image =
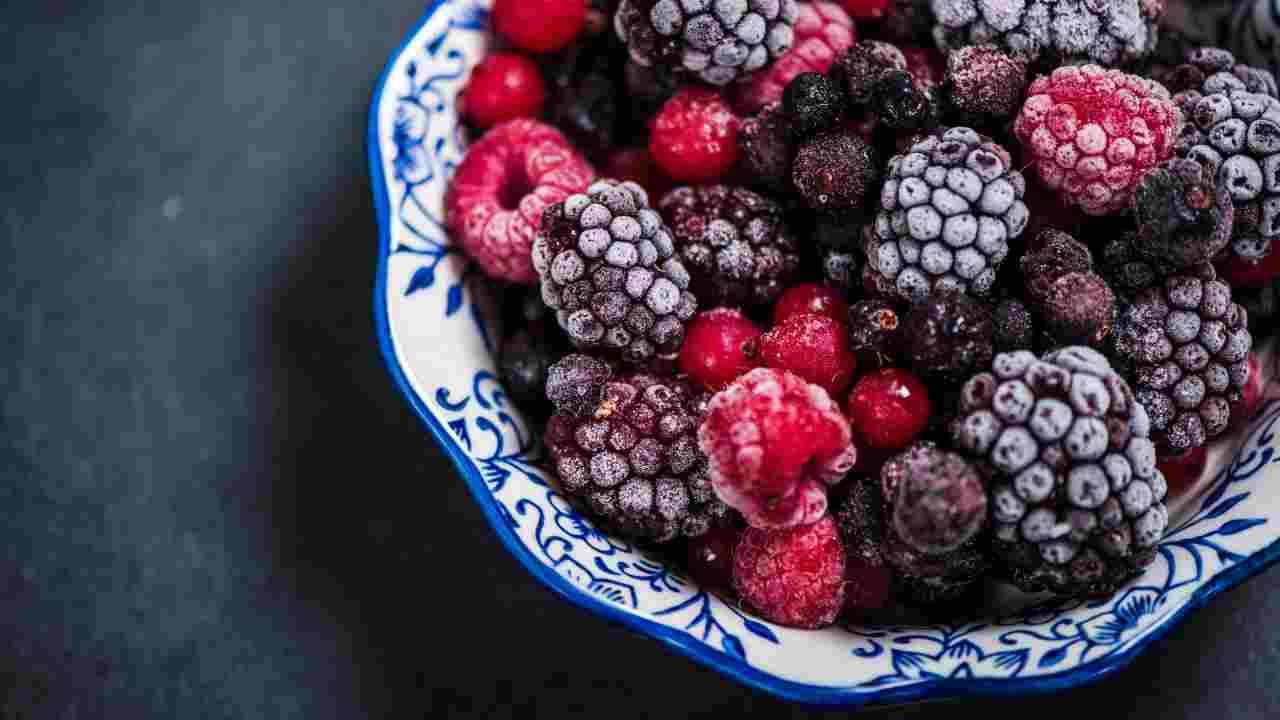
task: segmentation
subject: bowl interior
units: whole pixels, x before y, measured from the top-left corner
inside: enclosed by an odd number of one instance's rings
[[[498,336],[493,290],[444,233],[442,207],[447,180],[463,155],[466,139],[456,113],[456,98],[470,68],[487,50],[488,1],[438,0],[385,69],[371,108],[369,146],[380,232],[375,310],[381,345],[393,377],[470,486],[499,537],[536,577],[567,599],[667,643],[683,653],[764,690],[810,703],[862,704],[978,692],[996,693],[1047,690],[1082,683],[1120,666],[1202,600],[1276,560],[1280,530],[1270,517],[1280,502],[1280,469],[1275,468],[1280,402],[1267,403],[1249,426],[1215,448],[1208,476],[1175,502],[1170,530],[1152,567],[1113,597],[1102,601],[1043,601],[1009,592],[993,592],[991,614],[960,623],[833,627],[820,631],[797,631],[764,621],[704,590],[660,558],[597,530],[557,493],[529,424],[504,395],[492,363]]]

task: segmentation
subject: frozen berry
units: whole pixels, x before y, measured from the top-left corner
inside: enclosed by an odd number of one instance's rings
[[[794,131],[801,137],[806,137],[831,126],[837,119],[843,109],[845,99],[838,86],[824,74],[816,72],[806,72],[797,76],[787,85],[783,95],[783,105],[791,119]]]
[[[876,85],[886,72],[894,70],[907,71],[907,57],[895,46],[885,42],[873,40],[864,40],[852,46],[830,69],[830,75],[842,88],[849,102],[854,106],[864,106],[870,102]]]
[[[1033,243],[1033,248],[1024,254],[1020,262],[1022,274],[1027,295],[1035,302],[1042,303],[1046,300],[1055,281],[1066,274],[1089,272],[1093,270],[1093,256],[1088,246],[1062,231],[1050,228],[1037,235]]]
[[[841,4],[851,17],[858,20],[875,20],[883,17],[894,0],[841,0]]]
[[[727,523],[713,528],[704,534],[689,540],[687,548],[687,567],[692,578],[705,588],[730,589],[732,585],[734,554],[743,532],[732,525]]]
[[[875,151],[856,133],[844,129],[818,133],[802,144],[795,159],[792,172],[794,185],[810,208],[822,210],[845,209],[860,209],[864,207],[869,192],[879,176]]]
[[[761,334],[760,330],[737,309],[716,308],[697,315],[690,324],[678,360],[679,369],[704,388],[713,392],[721,389],[754,366],[754,346]]]
[[[493,9],[493,23],[497,32],[517,47],[535,53],[550,53],[564,48],[577,37],[584,25],[587,3],[583,0],[496,0]]]
[[[880,121],[890,128],[901,130],[907,130],[926,127],[936,122],[936,109],[933,105],[931,96],[918,85],[912,75],[905,70],[888,70],[878,79],[872,90],[870,109],[878,115]]]
[[[828,316],[806,313],[787,317],[762,336],[759,345],[759,358],[769,367],[791,371],[808,381],[823,388],[833,397],[841,396],[848,388],[852,380],[856,365],[855,357],[849,349],[847,329],[844,325]]]
[[[1040,181],[1089,215],[1106,215],[1118,212],[1130,203],[1135,187],[1146,172],[1171,156],[1183,118],[1164,87],[1145,78],[1093,65],[1059,67],[1050,74],[1033,80],[1014,126],[1014,133],[1031,155]]]
[[[832,624],[843,605],[845,588],[845,551],[835,524],[830,516],[823,516],[819,521],[801,527],[769,530],[752,528],[746,530],[734,554],[733,585],[742,599],[768,620],[789,626],[812,629]]]
[[[1218,265],[1222,277],[1233,285],[1252,288],[1264,287],[1280,277],[1280,241],[1272,241],[1269,253],[1263,259],[1255,261],[1234,253]]]
[[[740,121],[720,96],[712,90],[690,88],[680,92],[667,101],[653,121],[650,148],[651,155],[668,176],[679,182],[706,183],[716,181],[733,167],[738,155],[737,137]]]
[[[903,335],[906,341],[906,354],[916,371],[927,378],[953,382],[960,382],[971,373],[989,364],[994,350],[994,327],[987,307],[965,294],[945,291],[932,293],[911,309]]]
[[[1177,494],[1193,488],[1203,474],[1207,463],[1208,447],[1202,445],[1190,451],[1170,457],[1165,458],[1158,464],[1158,468],[1165,476],[1169,494]]]
[[[851,349],[860,354],[864,353],[875,356],[878,360],[877,364],[882,365],[898,357],[901,353],[903,342],[903,319],[894,304],[882,299],[870,299],[860,301],[851,306],[848,321]]]
[[[884,449],[894,449],[906,447],[923,432],[929,422],[931,406],[927,389],[914,374],[899,368],[885,368],[863,376],[854,387],[849,399],[849,418],[856,434],[867,446]]]
[[[961,48],[948,55],[945,82],[951,104],[956,110],[986,119],[998,119],[1012,116],[1017,109],[1028,81],[1026,60],[1009,55],[992,45],[979,45]]]
[[[1083,344],[1100,346],[1111,332],[1117,310],[1116,298],[1108,284],[1097,274],[1090,272],[1073,272],[1062,276],[1053,282],[1044,301],[1044,327],[1057,342],[1064,344]]]
[[[895,535],[917,552],[933,555],[951,552],[960,548],[981,530],[987,520],[987,498],[982,478],[975,467],[958,454],[941,450],[932,443],[920,441],[887,462],[881,472],[882,494],[887,498],[892,509],[892,527]]]
[[[546,395],[557,411],[572,416],[580,416],[591,410],[599,403],[605,385],[612,376],[612,370],[608,364],[598,359],[579,354],[572,354],[564,357],[549,367],[546,377]]]
[[[855,37],[853,22],[845,11],[836,3],[823,0],[798,4],[799,12],[794,27],[795,38],[792,47],[778,60],[737,85],[734,95],[734,105],[742,113],[753,113],[772,103],[780,101],[785,87],[798,75],[805,72],[824,73],[853,44]]]
[[[520,54],[500,51],[488,55],[474,68],[461,100],[464,113],[472,125],[483,130],[502,122],[518,118],[536,118],[541,114],[546,98],[546,86],[536,62]]]
[[[642,186],[651,198],[659,198],[671,188],[673,183],[654,162],[646,147],[632,147],[617,150],[610,155],[603,169],[603,176],[625,181],[633,181]]]
[[[741,513],[753,527],[784,527],[815,522],[827,512],[827,487],[841,480],[858,459],[848,423],[826,391],[789,372],[759,367],[742,376],[712,397],[698,434],[699,444],[710,459],[713,485],[718,498]]]
[[[544,64],[548,88],[547,119],[569,137],[575,145],[593,160],[601,160],[607,156],[620,134],[622,115],[620,91],[615,80],[615,63],[605,50],[593,44],[577,43]]]
[[[738,135],[740,168],[753,185],[758,185],[777,193],[785,193],[790,189],[792,164],[796,151],[788,119],[780,104],[776,103],[767,107],[758,114],[743,120]]]
[[[834,517],[846,550],[845,587],[845,612],[857,615],[881,609],[889,603],[892,578],[892,571],[885,561],[883,549],[884,544],[883,503],[880,496],[879,483],[865,477],[853,477],[843,484],[843,493],[835,501]]]
[[[455,172],[445,198],[446,221],[451,234],[490,277],[531,285],[537,278],[531,257],[531,248],[545,209],[586,188],[591,182],[594,174],[590,165],[576,153],[566,139],[554,128],[530,119],[516,119],[494,127],[471,146]]]
[[[1032,312],[1023,301],[1015,299],[1006,299],[997,306],[992,316],[994,329],[993,339],[997,353],[1032,349],[1035,336],[1035,325]]]
[[[778,324],[795,315],[810,313],[826,316],[841,323],[847,322],[849,309],[848,305],[842,296],[828,287],[812,283],[800,283],[786,290],[775,305],[773,317],[774,323]]]
[[[1134,212],[1137,228],[1133,248],[1148,261],[1172,269],[1180,269],[1210,261],[1228,246],[1231,240],[1235,211],[1225,176],[1217,179],[1212,168],[1190,158],[1175,158],[1146,174],[1140,182],[1135,193]]]

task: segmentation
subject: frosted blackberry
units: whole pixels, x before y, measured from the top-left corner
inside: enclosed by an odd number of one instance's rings
[[[1182,109],[1187,121],[1174,146],[1176,155],[1195,159],[1215,173],[1219,183],[1224,184],[1235,206],[1234,224],[1230,246],[1233,253],[1248,261],[1259,261],[1267,256],[1275,239],[1280,236],[1280,100],[1265,93],[1226,88],[1222,91],[1206,95],[1195,89],[1177,93],[1173,100]],[[1235,76],[1219,73],[1224,80]],[[1205,86],[1217,86],[1207,79]]]
[[[1249,376],[1248,352],[1253,348],[1246,310],[1233,301],[1231,286],[1215,278],[1211,266],[1200,275],[1179,274],[1139,293],[1121,318],[1115,331],[1114,352],[1120,362],[1131,366],[1135,394],[1151,419],[1153,437],[1174,454],[1191,450],[1221,435],[1229,426],[1233,409],[1239,405]]]
[[[599,387],[599,400],[581,412],[559,411],[549,421],[544,438],[562,491],[611,529],[628,536],[660,542],[701,535],[728,514],[728,508],[716,498],[711,486],[707,459],[698,446],[696,435],[705,404],[686,382],[639,374],[610,380]]]
[[[1157,468],[1150,419],[1130,387],[1102,354],[1088,347],[1071,346],[1038,357],[1025,351],[996,355],[989,370],[973,376],[961,389],[960,416],[951,424],[954,446],[971,457],[987,477],[993,550],[1015,583],[1027,591],[1050,590],[1064,595],[1091,596],[1111,592],[1149,563],[1168,522],[1165,478]]]
[[[1210,261],[1228,245],[1232,233],[1235,213],[1231,194],[1224,177],[1218,176],[1208,167],[1188,158],[1174,158],[1148,173],[1140,180],[1135,194],[1134,209],[1137,228],[1134,249],[1149,260],[1178,269],[1189,267]]]
[[[723,185],[675,188],[662,198],[657,207],[674,237],[676,253],[691,275],[693,292],[705,305],[763,305],[774,301],[790,283],[800,265],[799,245],[783,220],[783,211],[779,204],[748,189]]]
[[[907,71],[907,60],[903,53],[895,46],[889,43],[873,40],[865,40],[856,44],[837,60],[829,72],[830,76],[842,89],[849,103],[855,106],[862,106],[870,103],[877,85],[885,73],[895,70]]]
[[[1127,64],[1141,59],[1154,51],[1158,38],[1157,26],[1163,11],[1163,3],[1146,0],[930,0],[935,20],[933,34],[938,47],[945,52],[969,45],[994,44],[1030,61],[1044,60],[1051,63],[1082,59],[1106,65]]]
[[[570,195],[564,202],[547,207],[532,252],[533,264],[539,275],[543,301],[555,311],[558,322],[578,349],[610,352],[631,363],[641,363],[679,352],[687,323],[696,313],[697,303],[689,288],[690,276],[675,251],[674,240],[658,212],[648,207],[647,193],[636,183],[602,180],[590,186],[586,193]]]
[[[1090,272],[1093,268],[1093,257],[1089,247],[1065,232],[1050,227],[1038,233],[1034,244],[1036,248],[1025,253],[1019,262],[1027,295],[1035,302],[1044,303],[1054,282],[1065,274],[1076,272]]]
[[[905,345],[905,354],[910,360],[912,368],[923,377],[944,382],[958,383],[974,372],[984,369],[992,360],[994,341],[994,328],[990,313],[985,305],[967,295],[954,291],[938,290],[928,295],[911,308],[902,332]]]
[[[970,128],[953,128],[930,135],[890,161],[888,175],[880,195],[880,210],[875,219],[874,237],[867,247],[868,265],[893,284],[897,295],[906,299],[920,299],[935,288],[960,290],[985,297],[995,282],[997,268],[1009,253],[1009,242],[1021,236],[1030,216],[1024,200],[1025,178],[1014,168],[1008,151]]]
[[[792,177],[795,189],[811,209],[829,211],[861,211],[868,202],[867,198],[878,178],[878,160],[874,149],[855,132],[845,129],[818,132],[806,140],[799,148],[793,164]]]
[[[976,536],[987,521],[987,499],[981,477],[975,468],[958,454],[941,450],[934,443],[922,441],[914,444],[885,463],[881,472],[882,494],[890,508],[891,527],[898,538],[918,552],[930,555],[938,555],[956,550]]]
[[[1187,51],[1182,63],[1157,76],[1158,80],[1168,88],[1172,94],[1194,91],[1202,95],[1240,91],[1265,94],[1274,97],[1280,97],[1274,75],[1268,70],[1238,63],[1231,51],[1214,47],[1196,47]]]
[[[647,66],[663,65],[694,76],[710,85],[723,86],[761,69],[787,52],[794,41],[793,26],[798,14],[797,0],[622,0],[614,16],[615,33],[626,44],[632,61]]]
[[[791,119],[794,130],[799,136],[804,137],[831,126],[837,119],[844,108],[845,98],[839,86],[822,73],[808,72],[796,76],[786,87],[783,94],[783,105]]]

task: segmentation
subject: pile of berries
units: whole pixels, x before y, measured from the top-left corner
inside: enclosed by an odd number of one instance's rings
[[[1260,391],[1254,335],[1275,329],[1280,283],[1280,99],[1273,76],[1214,48],[1192,48],[1181,65],[1154,58],[1161,2],[718,0],[497,0],[492,19],[501,45],[473,70],[460,104],[475,138],[446,196],[446,222],[454,238],[490,277],[529,289],[509,293],[498,369],[526,416],[540,422],[559,490],[599,527],[680,557],[695,578],[772,621],[806,629],[914,606],[934,614],[972,611],[988,581],[1086,599],[1114,592],[1149,564],[1169,521],[1166,497],[1193,485],[1209,444],[1248,417]]]

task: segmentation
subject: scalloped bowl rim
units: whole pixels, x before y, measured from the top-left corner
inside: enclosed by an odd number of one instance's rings
[[[484,480],[466,452],[442,424],[426,402],[411,385],[393,345],[387,301],[387,281],[391,239],[391,217],[379,135],[379,110],[391,70],[437,11],[454,0],[431,0],[424,12],[381,70],[373,93],[368,122],[367,146],[378,227],[379,254],[373,306],[376,331],[381,353],[395,384],[459,472],[504,546],[535,578],[567,601],[629,629],[662,642],[680,654],[727,675],[748,686],[794,702],[811,705],[854,707],[962,697],[1045,693],[1086,684],[1127,666],[1143,649],[1160,639],[1192,610],[1197,609],[1219,593],[1250,578],[1280,560],[1280,538],[1216,574],[1201,585],[1158,626],[1151,629],[1122,650],[1055,673],[1030,677],[939,679],[892,688],[870,690],[813,685],[781,678],[756,668],[709,645],[690,634],[626,612],[580,589],[531,553],[505,521],[490,499]],[[1257,417],[1274,409],[1274,402],[1266,404]]]

